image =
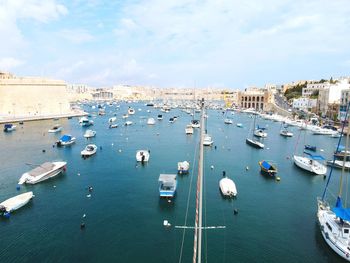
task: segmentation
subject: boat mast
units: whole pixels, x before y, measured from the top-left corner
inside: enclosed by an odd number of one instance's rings
[[[201,103],[201,126],[200,130],[201,130],[199,159],[198,166],[197,188],[196,195],[196,216],[195,221],[194,242],[193,259],[193,263],[201,263],[201,255],[202,233],[202,200],[203,196],[202,192],[203,178],[203,152],[204,126],[205,119],[204,116],[205,112],[204,111],[204,98],[202,98]]]
[[[339,189],[338,197],[340,197],[342,196],[343,184],[343,177],[345,170],[345,164],[348,154],[347,155],[348,148],[349,138],[350,122],[348,122],[347,134],[346,138],[346,142],[344,152],[343,163],[342,170],[340,178],[340,182]]]

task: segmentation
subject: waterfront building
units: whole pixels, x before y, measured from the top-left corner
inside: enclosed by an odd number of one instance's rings
[[[298,99],[293,99],[292,107],[295,109],[304,110],[309,110],[316,107],[317,105],[317,99],[303,98],[296,98]]]
[[[330,87],[330,83],[326,82],[322,83],[308,83],[306,87],[302,89],[302,97],[309,97],[314,93],[317,91],[320,91],[326,89]]]
[[[94,100],[113,100],[113,92],[107,89],[100,88],[95,90],[94,90],[91,95]]]
[[[56,115],[70,114],[71,112],[69,97],[67,90],[67,86],[65,82],[61,80],[56,80],[37,77],[18,77],[9,73],[0,72],[0,118],[9,118],[34,117]]]
[[[239,92],[239,102],[240,107],[245,108],[253,108],[259,111],[263,111],[268,109],[267,105],[274,102],[274,97],[272,92],[267,90],[255,88],[256,87],[252,88],[249,88],[244,91]]]

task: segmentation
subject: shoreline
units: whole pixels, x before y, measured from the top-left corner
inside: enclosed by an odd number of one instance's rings
[[[81,110],[81,112],[77,112],[65,114],[50,115],[32,116],[10,117],[2,119],[0,116],[0,124],[11,123],[27,122],[32,121],[37,121],[53,119],[59,118],[58,119],[62,118],[75,117],[87,116],[89,114]]]

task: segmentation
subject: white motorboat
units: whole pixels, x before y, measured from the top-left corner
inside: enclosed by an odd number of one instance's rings
[[[265,131],[264,133],[264,128],[259,128],[255,130],[254,131],[254,136],[258,137],[265,138],[267,137],[267,133]]]
[[[203,145],[206,146],[210,146],[212,145],[214,141],[213,141],[211,136],[207,135],[206,134],[203,140]]]
[[[336,131],[332,131],[334,130],[318,127],[316,127],[312,129],[312,133],[315,135],[331,135],[339,133]]]
[[[344,167],[346,169],[350,169],[350,161],[345,161],[345,162],[342,160],[334,160],[334,163],[333,160],[329,160],[328,162],[327,160],[327,165],[332,166],[336,168],[340,168],[340,169]]]
[[[185,133],[189,135],[192,135],[194,131],[193,127],[191,126],[193,125],[187,125],[185,129]]]
[[[66,169],[66,166],[67,162],[61,161],[57,162],[46,162],[27,172],[22,175],[18,183],[19,184],[27,183],[28,184],[35,184],[53,177],[59,174]]]
[[[170,198],[174,197],[176,192],[177,186],[176,174],[160,174],[158,181],[159,183],[159,191],[160,197],[163,197]]]
[[[5,124],[4,127],[3,131],[6,132],[10,132],[15,130],[16,129],[16,125],[10,124]]]
[[[240,128],[242,128],[243,127],[242,123],[237,123],[236,126]]]
[[[0,204],[0,214],[10,213],[22,207],[28,203],[34,196],[32,191],[24,193],[13,197],[6,200],[1,203]]]
[[[227,118],[227,119],[224,120],[224,123],[227,124],[233,124],[233,121],[232,120]]]
[[[157,117],[158,120],[162,120],[163,118],[163,117],[160,113]]]
[[[97,151],[97,146],[94,144],[90,144],[86,146],[84,150],[81,151],[81,156],[84,157],[88,157],[94,155]]]
[[[191,123],[192,127],[195,128],[200,128],[200,124],[199,120],[192,120]]]
[[[138,150],[136,153],[136,161],[139,162],[143,162],[141,163],[148,162],[150,157],[150,153],[149,150]]]
[[[115,128],[119,127],[118,126],[118,124],[110,124],[109,127],[110,129]]]
[[[284,136],[285,137],[292,137],[293,135],[294,134],[286,129],[284,129],[280,131],[280,135]]]
[[[135,110],[133,108],[129,108],[128,111],[128,115],[134,115],[135,114]]]
[[[117,119],[116,117],[112,117],[110,118],[109,118],[108,122],[111,123],[115,122]]]
[[[87,127],[93,125],[94,122],[91,120],[90,121],[87,117],[84,117],[80,118],[79,122],[82,127]]]
[[[86,130],[85,134],[83,135],[85,138],[89,138],[97,136],[96,135],[96,131],[92,130]]]
[[[226,177],[225,177],[220,180],[219,185],[221,192],[224,196],[231,197],[235,197],[237,195],[237,191],[235,183],[230,179]]]
[[[126,121],[124,125],[127,126],[129,126],[133,124],[133,122],[131,121]]]
[[[74,143],[75,143],[76,139],[77,138],[70,136],[72,135],[63,135],[56,143],[58,147],[63,146],[68,146]]]
[[[155,125],[155,119],[154,118],[150,118],[147,120],[147,124],[150,125]]]
[[[181,162],[178,162],[178,173],[181,174],[185,174],[189,172],[189,168],[190,166],[189,162],[185,161]]]
[[[128,114],[125,114],[121,117],[124,119],[128,118]]]
[[[317,175],[322,175],[326,174],[327,170],[327,167],[321,163],[316,160],[324,160],[323,157],[319,156],[315,156],[310,154],[310,158],[302,156],[298,156],[294,155],[293,157],[295,165],[307,171],[308,171]]]
[[[62,127],[58,124],[54,125],[52,129],[48,130],[48,133],[54,133],[61,132],[62,131]]]

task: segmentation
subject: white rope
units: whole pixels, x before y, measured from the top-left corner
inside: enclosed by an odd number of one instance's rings
[[[191,193],[193,179],[194,175],[196,159],[198,144],[197,142],[195,145],[195,149],[193,159],[193,167],[192,171],[191,176],[189,187],[187,202],[185,218],[184,225],[185,227],[187,224],[188,212],[189,208],[189,204]],[[181,246],[179,260],[178,262],[181,263],[182,261],[183,250],[186,228],[182,228],[185,230],[183,232]],[[200,135],[198,138],[200,139]]]

